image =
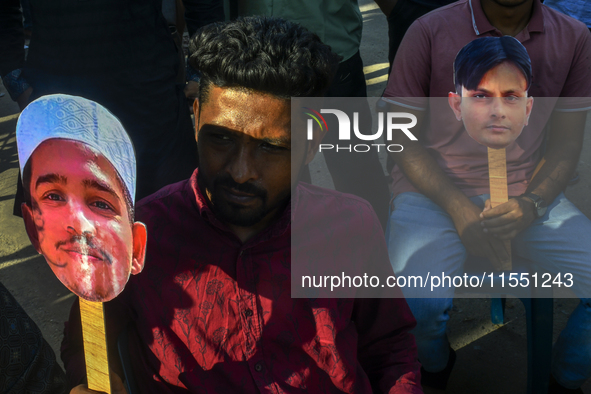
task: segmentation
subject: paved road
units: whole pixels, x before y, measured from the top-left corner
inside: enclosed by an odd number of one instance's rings
[[[74,297],[55,277],[41,256],[39,256],[29,242],[20,218],[12,216],[12,209],[18,170],[14,133],[18,108],[6,95],[0,98],[0,280],[14,295],[39,326],[54,350],[58,353],[63,329],[63,322],[67,320],[69,309]],[[458,299],[452,313],[449,336],[453,346],[458,352],[458,360],[450,382],[449,393],[468,393],[491,394],[523,392],[525,387],[526,359],[524,316],[523,308],[517,300],[509,299],[507,309],[507,325],[497,326],[490,324],[488,299]],[[380,96],[385,86],[387,67],[387,25],[384,17],[373,1],[361,0],[364,22],[364,34],[360,51],[364,60],[369,96]],[[591,123],[588,122],[583,150],[579,167],[581,182],[567,191],[567,195],[587,216],[591,218]],[[572,299],[556,299],[555,304],[555,337],[564,326],[567,317],[578,302]],[[324,171],[320,159],[316,167],[315,182],[331,187],[330,177]],[[591,382],[585,386],[587,393],[591,393]],[[5,91],[0,85],[0,94]]]

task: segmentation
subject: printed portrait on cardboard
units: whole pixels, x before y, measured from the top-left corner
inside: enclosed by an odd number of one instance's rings
[[[86,300],[103,302],[111,300],[123,290],[131,274],[138,274],[143,269],[147,236],[145,224],[134,221],[133,210],[134,205],[136,168],[134,151],[130,140],[119,120],[101,105],[83,98],[65,95],[52,95],[42,97],[31,103],[21,114],[17,126],[17,141],[19,162],[25,195],[22,211],[28,236],[36,250],[43,255],[54,273],[67,288]]]
[[[495,149],[505,148],[515,141],[528,123],[533,104],[533,98],[527,95],[532,79],[531,62],[526,50],[518,40],[509,36],[503,37],[486,37],[477,39],[467,44],[457,55],[454,64],[454,80],[457,92],[449,92],[448,101],[458,121],[462,121],[468,134],[480,144]]]

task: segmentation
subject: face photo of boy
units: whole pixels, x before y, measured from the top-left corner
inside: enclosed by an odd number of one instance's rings
[[[531,64],[525,48],[515,39],[509,36],[503,37],[489,37],[477,39],[466,45],[458,54],[454,63],[454,72],[456,92],[449,92],[448,102],[458,120],[463,122],[466,130],[471,137],[480,144],[495,149],[502,149],[513,143],[519,136],[528,122],[533,105],[533,98],[528,96],[528,89],[531,83]]]
[[[117,119],[98,104],[78,97],[55,95],[43,97],[31,104],[22,114],[17,127],[17,140],[26,200],[22,207],[26,230],[33,245],[45,258],[54,273],[67,288],[84,299],[103,302],[111,300],[122,291],[130,275],[141,272],[144,262],[147,233],[143,223],[133,221],[133,199],[135,176],[135,160],[131,143]]]

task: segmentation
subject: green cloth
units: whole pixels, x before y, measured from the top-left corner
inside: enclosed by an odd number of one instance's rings
[[[298,23],[305,27],[319,36],[323,43],[331,46],[332,50],[343,57],[343,61],[353,56],[359,49],[362,32],[363,21],[357,0],[305,0],[301,1],[285,0],[263,0],[257,1],[239,0],[239,15],[244,16],[261,15],[279,17]]]

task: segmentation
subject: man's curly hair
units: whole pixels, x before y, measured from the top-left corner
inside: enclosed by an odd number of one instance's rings
[[[201,28],[191,40],[189,46],[189,61],[192,67],[201,72],[199,99],[202,104],[206,102],[211,84],[221,87],[234,87],[266,93],[285,99],[292,97],[316,97],[324,95],[331,82],[341,57],[332,52],[330,47],[322,43],[318,36],[299,25],[280,18],[274,18],[254,16],[242,18],[231,22],[210,24]]]

